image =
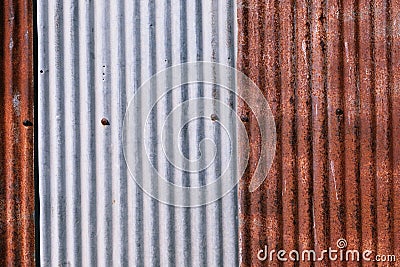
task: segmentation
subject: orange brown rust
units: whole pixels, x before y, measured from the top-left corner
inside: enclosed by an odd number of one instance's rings
[[[33,115],[34,92],[33,87],[33,30],[32,26],[33,20],[32,14],[33,4],[31,0],[4,0],[0,12],[0,34],[2,44],[0,48],[0,64],[1,68],[0,77],[0,99],[1,103],[0,140],[0,178],[1,182],[0,193],[0,266],[33,266],[35,262],[34,255],[34,200],[33,143],[34,120]]]
[[[391,40],[391,70],[390,68],[391,76],[391,82],[390,80],[392,102],[391,107],[392,135],[393,145],[391,153],[393,160],[392,166],[393,170],[393,178],[392,176],[393,189],[392,193],[393,199],[393,242],[394,246],[393,249],[395,255],[400,255],[400,188],[400,142],[398,139],[400,135],[400,71],[398,71],[400,68],[400,34],[393,34],[390,36]],[[390,14],[391,18],[397,18],[397,20],[391,19],[391,30],[398,33],[400,32],[400,24],[394,24],[394,21],[398,22],[398,18],[400,17],[400,0],[391,1],[390,10]]]
[[[239,101],[239,113],[250,118],[245,121],[250,143],[250,157],[245,176],[240,183],[239,202],[241,266],[400,266],[400,50],[400,0],[238,0],[238,68],[251,78],[259,87],[268,101],[275,116],[277,139],[277,147],[273,165],[263,185],[251,194],[248,189],[249,182],[257,164],[261,142],[257,122],[251,114],[251,109]],[[359,261],[329,261],[327,257],[322,261],[279,262],[276,256],[272,260],[261,261],[256,257],[259,250],[267,246],[269,251],[283,249],[287,251],[314,249],[318,256],[321,251],[330,247],[335,249],[339,238],[347,239],[347,250],[372,250],[374,254],[396,255],[398,261],[382,263]]]

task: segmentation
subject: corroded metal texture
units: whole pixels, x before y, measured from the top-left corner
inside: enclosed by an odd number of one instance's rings
[[[2,43],[0,47],[0,99],[1,103],[0,130],[0,179],[1,183],[0,194],[0,266],[34,266],[34,195],[33,150],[33,74],[32,53],[33,49],[32,4],[31,0],[4,0],[0,9],[0,35]]]
[[[259,154],[258,148],[261,141],[258,135],[256,122],[251,117],[247,123],[252,148],[249,169],[240,186],[240,245],[242,266],[276,265],[283,263],[276,260],[261,262],[256,253],[266,245],[271,249],[299,250],[314,249],[319,253],[328,247],[337,248],[336,240],[346,238],[349,249],[372,250],[376,254],[400,256],[400,106],[399,69],[400,1],[362,0],[305,1],[287,0],[240,0],[238,4],[238,38],[239,46],[238,67],[256,82],[268,100],[275,115],[277,131],[277,148],[274,163],[263,185],[252,194],[248,189],[248,183]],[[323,259],[314,266],[360,266],[357,262],[331,262]],[[379,266],[400,266],[398,262],[384,263]],[[363,266],[375,266],[377,262],[363,262]],[[250,113],[246,107],[240,106],[240,113]],[[310,262],[300,262],[300,266],[310,266]],[[295,265],[289,261],[285,265]]]

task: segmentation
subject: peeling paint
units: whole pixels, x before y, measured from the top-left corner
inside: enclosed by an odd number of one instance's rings
[[[13,108],[16,115],[19,116],[20,114],[20,96],[19,94],[15,94],[13,97],[12,104],[13,102]]]

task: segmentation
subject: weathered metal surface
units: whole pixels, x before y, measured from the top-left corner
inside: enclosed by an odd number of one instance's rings
[[[213,1],[181,1],[175,0],[153,1],[113,1],[50,0],[38,1],[39,85],[39,108],[40,220],[40,236],[41,264],[45,266],[57,266],[62,265],[81,266],[205,266],[234,266],[238,264],[237,219],[237,199],[235,190],[217,202],[199,208],[176,208],[158,202],[142,192],[129,175],[123,155],[122,138],[122,125],[127,102],[143,82],[160,70],[179,63],[199,60],[220,62],[231,66],[235,65],[235,4],[233,0]],[[183,145],[183,151],[198,154],[198,142],[205,131],[214,131],[206,127],[199,127]],[[154,119],[154,125],[161,125],[166,111],[171,109],[171,100],[159,104],[158,120]],[[175,177],[162,161],[157,162],[169,180],[179,180],[185,177]],[[225,147],[216,157],[217,161],[224,161],[228,155]],[[157,151],[158,140],[154,137],[150,141],[151,152]],[[147,156],[144,151],[135,151],[139,160]],[[211,132],[218,141],[220,132]],[[188,96],[188,92],[182,92],[177,98]],[[153,152],[152,158],[156,162],[159,155]],[[138,173],[148,171],[139,168]]]
[[[34,228],[34,201],[33,148],[33,131],[34,127],[33,108],[34,97],[33,88],[33,31],[32,2],[28,0],[4,0],[0,12],[0,34],[1,38],[0,55],[0,101],[2,109],[0,128],[0,179],[1,183],[0,192],[0,266],[34,266],[34,251],[35,247]]]
[[[275,116],[277,131],[277,149],[273,166],[262,187],[252,194],[248,190],[248,182],[254,169],[250,166],[239,190],[240,214],[240,262],[242,266],[276,266],[284,263],[277,260],[262,262],[257,258],[258,251],[266,245],[271,249],[300,250],[315,249],[317,253],[330,247],[337,248],[336,240],[344,237],[348,243],[348,249],[371,250],[376,254],[400,256],[400,197],[400,164],[399,71],[400,1],[390,1],[332,1],[240,0],[238,4],[238,67],[258,84],[270,104]],[[252,147],[250,162],[257,162],[259,142],[256,123],[250,119],[247,123]],[[330,262],[326,259],[313,265],[318,266],[361,266],[356,262]],[[380,266],[400,266],[399,260],[395,263],[380,263]],[[362,262],[363,266],[375,266],[377,262]],[[310,266],[310,262],[302,261],[299,266]],[[240,112],[245,113],[250,111],[242,106]],[[284,265],[292,266],[299,263],[289,262]]]

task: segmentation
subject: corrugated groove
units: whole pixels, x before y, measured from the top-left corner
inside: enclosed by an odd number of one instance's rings
[[[21,266],[30,266],[34,265],[35,240],[34,235],[34,194],[33,133],[34,129],[33,106],[34,101],[33,86],[33,60],[32,56],[33,46],[33,30],[32,1],[14,0],[12,1],[3,1],[2,7],[0,11],[0,35],[2,39],[0,50],[0,100],[2,108],[0,127],[0,177],[1,181],[0,200],[0,236],[1,240],[0,251],[0,266],[6,266],[14,265]]]
[[[318,254],[329,247],[336,248],[336,240],[344,237],[348,243],[348,249],[373,250],[375,254],[400,256],[399,207],[399,128],[399,36],[400,2],[396,0],[382,1],[378,0],[324,1],[269,0],[265,1],[241,0],[238,4],[238,32],[239,44],[238,67],[258,84],[268,100],[275,116],[277,131],[277,148],[274,163],[263,185],[254,193],[248,192],[248,182],[254,169],[250,165],[245,179],[241,181],[239,196],[240,206],[240,245],[242,266],[265,266],[269,263],[257,260],[257,252],[266,245],[271,249],[300,250],[315,249]],[[257,162],[259,138],[256,121],[250,117],[248,129],[252,146],[250,162]],[[313,264],[317,266],[361,266],[358,262],[330,262],[326,260]],[[362,266],[377,266],[374,262],[363,262]],[[251,112],[244,106],[240,106],[240,112]],[[310,262],[300,262],[299,266],[309,266]],[[283,264],[275,259],[270,265]],[[398,262],[384,265],[398,266]],[[296,263],[286,262],[288,266]]]
[[[235,65],[235,5],[233,0],[213,1],[183,1],[175,0],[153,1],[113,1],[44,0],[38,2],[39,64],[39,147],[41,215],[40,223],[41,265],[104,266],[118,265],[155,266],[190,266],[219,265],[233,266],[238,264],[237,232],[236,189],[217,202],[198,208],[176,208],[162,204],[146,195],[129,176],[122,150],[122,124],[127,102],[144,81],[160,70],[180,63],[199,60],[220,62],[231,66]],[[196,90],[183,89],[162,102],[151,124],[153,130],[161,126],[164,118],[174,105],[189,97],[188,91],[200,96],[204,94],[200,85]],[[176,175],[157,153],[157,143],[155,135],[152,139],[150,158],[170,180],[181,184],[188,179]],[[198,153],[197,144],[206,131],[214,131],[198,122],[195,133],[184,138],[183,153]],[[220,162],[227,152],[221,143]],[[195,185],[203,183],[205,178],[199,175]],[[217,128],[213,133],[217,141],[220,135]],[[144,151],[133,151],[138,155],[146,156]],[[110,125],[102,125],[103,118],[108,120]],[[208,177],[219,175],[217,170]],[[138,167],[138,173],[147,171]],[[217,94],[217,98],[229,97]]]

